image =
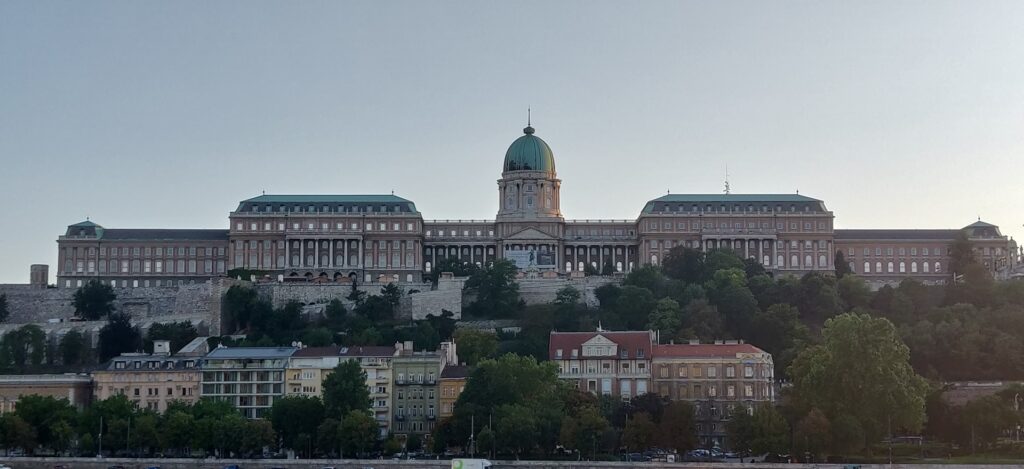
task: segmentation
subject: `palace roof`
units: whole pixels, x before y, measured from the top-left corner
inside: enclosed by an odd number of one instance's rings
[[[262,195],[241,201],[236,212],[315,212],[319,213],[330,212],[336,213],[349,212],[372,213],[396,212],[407,213],[418,213],[414,203],[407,199],[393,195],[385,194],[355,195],[338,195],[311,194],[307,195]]]
[[[880,240],[924,240],[947,241],[954,239],[960,230],[950,229],[837,229],[833,231],[835,241]]]

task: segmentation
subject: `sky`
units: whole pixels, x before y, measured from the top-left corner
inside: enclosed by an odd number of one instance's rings
[[[27,283],[30,263],[49,263],[54,282],[57,236],[86,217],[109,228],[228,228],[228,214],[242,199],[267,194],[396,194],[414,201],[426,219],[492,219],[497,211],[497,185],[504,153],[525,125],[528,106],[538,135],[551,146],[562,183],[562,212],[568,218],[634,219],[648,200],[667,193],[722,193],[727,166],[732,193],[798,193],[824,200],[839,228],[960,228],[980,217],[1019,239],[1024,230],[1024,1],[748,1],[327,2],[305,1],[62,2],[6,0],[0,6],[0,283]]]

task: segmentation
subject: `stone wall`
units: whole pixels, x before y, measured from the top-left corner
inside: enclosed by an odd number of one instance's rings
[[[127,469],[142,469],[148,467],[159,467],[163,469],[219,469],[233,464],[245,469],[268,469],[273,468],[296,469],[315,469],[329,467],[340,469],[439,469],[451,467],[451,461],[447,460],[279,460],[178,459],[74,458],[0,457],[0,463],[19,468],[32,469],[50,469],[57,466],[62,466],[77,469],[104,469],[114,466],[121,466]],[[1019,468],[1019,465],[999,464],[984,465],[954,464],[791,464],[747,463],[667,463],[647,462],[643,463],[570,461],[492,461],[492,469],[632,469],[639,467],[654,469],[842,469],[853,466],[863,469],[1004,469]]]
[[[233,282],[227,278],[203,283],[164,287],[113,288],[116,296],[114,303],[115,310],[130,314],[134,323],[145,329],[154,323],[189,321],[200,326],[203,332],[220,335],[220,294]],[[37,324],[47,331],[60,335],[72,329],[91,332],[103,326],[103,321],[71,321],[74,316],[73,297],[76,289],[48,288],[39,288],[28,285],[0,285],[0,294],[6,294],[10,313],[8,320],[0,326],[0,334],[26,324]]]
[[[440,279],[437,290],[432,290],[431,283],[415,284],[401,283],[397,284],[404,294],[397,313],[399,318],[420,320],[431,314],[439,317],[443,310],[451,311],[456,319],[461,318],[462,304],[462,285],[466,279]],[[349,311],[355,306],[347,297],[351,294],[352,286],[347,284],[265,283],[255,286],[261,296],[271,301],[275,308],[281,307],[294,300],[304,305],[315,307],[307,310],[319,310],[321,306],[335,299],[342,302]],[[386,284],[378,283],[357,284],[357,289],[369,295],[378,295]]]
[[[587,277],[566,279],[545,279],[541,278],[533,279],[518,279],[520,295],[528,305],[548,303],[554,300],[558,291],[567,286],[571,286],[577,289],[581,295],[581,300],[591,307],[599,306],[594,290],[599,287],[611,283],[621,283],[621,277],[607,277],[591,276]]]

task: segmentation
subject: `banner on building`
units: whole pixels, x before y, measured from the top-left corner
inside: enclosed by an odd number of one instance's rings
[[[504,252],[504,257],[512,261],[518,269],[541,268],[555,268],[555,253],[551,251],[539,251],[535,249],[530,250],[513,250]]]

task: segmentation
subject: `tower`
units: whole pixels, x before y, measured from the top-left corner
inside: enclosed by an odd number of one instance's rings
[[[502,176],[498,182],[499,190],[499,210],[497,216],[497,221],[513,221],[561,219],[560,204],[560,181],[557,177],[552,151],[545,141],[534,135],[535,129],[529,125],[523,130],[524,135],[515,140],[507,150],[504,161]]]

